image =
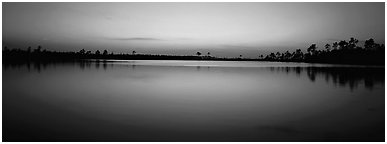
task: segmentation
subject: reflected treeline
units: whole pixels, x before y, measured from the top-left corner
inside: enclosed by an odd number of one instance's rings
[[[363,86],[371,90],[375,85],[384,83],[384,68],[378,67],[270,67],[270,70],[273,72],[277,71],[278,72],[294,73],[299,76],[306,74],[309,79],[314,82],[318,79],[323,79],[327,82],[332,83],[339,86],[348,87],[352,90],[356,88],[360,85],[365,85]]]
[[[113,67],[113,63],[111,61],[105,60],[93,60],[95,61],[87,60],[70,60],[66,61],[22,61],[10,63],[3,63],[3,70],[6,71],[11,68],[13,69],[18,68],[16,69],[25,68],[29,71],[33,71],[42,72],[40,71],[47,69],[45,68],[51,67],[69,65],[73,66],[78,67],[83,70],[85,69],[89,69],[93,68],[98,69],[102,69],[106,70],[109,67]]]
[[[360,86],[364,85],[365,88],[371,89],[378,84],[384,84],[384,67],[269,67],[265,68],[273,72],[283,72],[289,74],[294,74],[300,77],[303,76],[307,76],[310,81],[314,82],[320,79],[333,84],[340,86],[348,87],[352,90]],[[40,72],[45,69],[51,67],[69,65],[76,67],[78,67],[83,70],[88,69],[97,69],[105,70],[110,69],[117,66],[116,61],[100,60],[96,60],[92,61],[88,60],[76,60],[78,61],[73,61],[39,62],[9,63],[4,63],[2,68],[6,71],[11,68],[26,68],[30,71],[35,71]],[[132,69],[135,69],[136,65],[125,64]],[[201,66],[197,66],[195,70],[201,70]],[[209,70],[209,66],[205,69]]]
[[[299,76],[306,74],[311,81],[314,82],[318,79],[323,79],[327,82],[332,83],[339,86],[348,87],[352,90],[356,88],[360,85],[365,85],[363,86],[371,90],[375,85],[384,83],[384,68],[370,67],[365,68],[363,67],[271,67],[270,70],[275,71],[290,73],[294,73]]]

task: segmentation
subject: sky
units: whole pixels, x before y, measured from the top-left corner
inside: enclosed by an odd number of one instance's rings
[[[204,53],[211,52],[212,55],[222,57],[237,57],[241,56],[255,58],[259,55],[274,52],[294,51],[299,48],[305,51],[312,43],[316,43],[321,50],[326,43],[342,40],[347,40],[351,37],[357,38],[361,46],[366,39],[373,38],[378,43],[384,44],[385,34],[385,3],[368,3],[364,2],[358,3],[266,3],[261,2],[249,3],[141,3],[44,3],[19,3],[2,2],[2,43],[4,47],[25,49],[29,46],[36,48],[39,44],[45,49],[59,51],[77,51],[84,49],[93,51],[106,49],[110,52],[119,53],[131,53],[134,49],[138,53],[161,54],[194,55],[198,51]]]

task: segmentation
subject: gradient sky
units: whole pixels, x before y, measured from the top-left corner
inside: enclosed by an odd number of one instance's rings
[[[216,56],[225,56],[230,57],[242,55],[246,57],[255,57],[259,54],[265,54],[278,51],[283,52],[287,50],[293,51],[298,48],[305,50],[312,43],[316,43],[321,49],[324,44],[340,40],[346,40],[352,37],[359,39],[361,45],[367,38],[374,38],[377,43],[384,43],[385,35],[385,3],[365,3],[360,3],[3,3],[2,19],[3,29],[3,46],[25,49],[29,46],[35,47],[41,44],[45,49],[60,51],[78,51],[83,48],[91,51],[107,49],[116,53],[129,52],[135,50],[139,53],[166,54],[178,54],[191,55],[198,51],[205,53],[209,51]]]

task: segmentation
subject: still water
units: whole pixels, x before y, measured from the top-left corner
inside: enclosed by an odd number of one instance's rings
[[[88,61],[69,63],[33,63],[14,65],[3,65],[3,141],[384,141],[385,106],[384,67],[369,67],[315,64],[267,62],[183,61]]]

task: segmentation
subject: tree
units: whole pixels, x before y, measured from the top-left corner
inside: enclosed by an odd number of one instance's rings
[[[303,54],[301,50],[302,49],[296,49],[296,51],[294,55],[293,54],[293,59],[298,60],[302,60],[303,58]]]
[[[100,55],[100,51],[98,49],[95,53],[95,55]]]
[[[104,56],[108,55],[108,51],[106,50],[104,50],[103,53],[103,55],[106,55]]]
[[[342,49],[347,49],[348,44],[349,43],[344,40],[343,40],[338,43],[338,44],[341,50]]]
[[[329,44],[327,44],[324,46],[327,51],[329,52],[331,47],[331,45]]]
[[[273,53],[272,52],[269,56],[270,59],[275,59],[276,57],[277,56]]]
[[[291,58],[292,54],[288,51],[286,51],[284,55],[284,59],[288,59],[287,60]]]
[[[132,51],[132,55],[135,55],[137,52],[136,51]]]
[[[212,54],[209,52],[206,54],[209,56]]]
[[[367,40],[366,40],[364,45],[365,49],[372,49],[375,45],[375,43],[373,39],[371,38]]]
[[[280,59],[281,54],[282,53],[278,52],[276,54],[276,59]]]
[[[335,51],[338,47],[338,42],[334,42],[332,45],[332,47]]]
[[[36,53],[40,53],[42,48],[40,45],[37,47],[38,48],[33,51]]]
[[[316,44],[312,44],[307,50],[309,54],[310,52],[311,54],[315,53],[315,52],[317,48]]]
[[[353,49],[356,48],[357,44],[359,41],[356,39],[352,37],[351,37],[348,43],[348,47],[349,49]]]
[[[200,56],[202,54],[199,52],[197,52],[196,55]]]
[[[79,54],[83,55],[84,53],[85,55],[85,50],[83,49],[79,51]]]
[[[27,53],[31,53],[31,46],[29,46],[27,50]]]

